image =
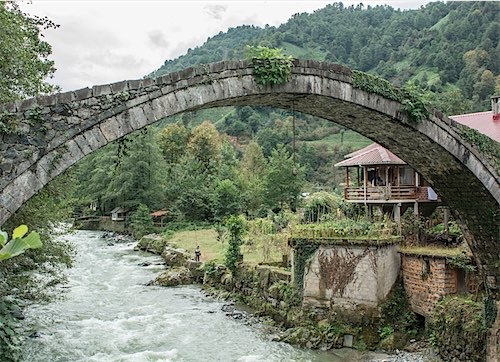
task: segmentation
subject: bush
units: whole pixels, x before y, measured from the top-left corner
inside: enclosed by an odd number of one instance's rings
[[[236,273],[236,266],[241,257],[240,246],[244,243],[242,238],[246,231],[246,218],[242,215],[237,216],[231,216],[226,220],[225,225],[228,231],[229,235],[229,245],[225,255],[225,265],[234,273],[232,274]]]
[[[459,360],[476,361],[484,361],[486,352],[486,341],[487,331],[483,303],[476,302],[468,296],[450,296],[440,301],[435,308],[429,324],[430,342],[437,347],[441,356],[445,360],[451,360],[457,357]]]

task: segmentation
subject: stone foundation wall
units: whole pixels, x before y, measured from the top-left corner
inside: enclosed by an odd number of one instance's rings
[[[320,246],[306,265],[304,275],[303,298],[304,306],[330,307],[335,306],[350,308],[361,306],[375,307],[387,296],[399,275],[400,265],[400,258],[394,245],[377,247],[373,246]]]
[[[402,255],[402,270],[404,287],[413,311],[427,317],[431,316],[437,302],[445,295],[454,294],[458,292],[457,279],[457,270],[447,266],[445,258],[436,258],[407,255]],[[467,278],[472,282],[473,278]]]

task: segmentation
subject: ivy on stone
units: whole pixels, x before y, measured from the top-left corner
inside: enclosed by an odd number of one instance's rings
[[[459,131],[460,135],[467,141],[477,148],[481,152],[487,156],[491,161],[497,172],[500,172],[500,143],[494,140],[474,129],[464,126],[460,126]]]
[[[284,83],[288,81],[291,73],[292,63],[292,57],[284,55],[282,49],[276,48],[271,48],[263,46],[251,46],[247,45],[246,49],[247,57],[251,62],[253,67],[253,74],[258,84],[264,86],[271,86]]]
[[[294,257],[294,285],[299,295],[302,295],[303,289],[304,280],[305,268],[306,263],[311,257],[319,248],[319,244],[317,243],[311,242],[305,239],[297,239],[293,241],[295,242],[294,248],[296,251]]]
[[[415,85],[410,82],[401,88],[397,88],[388,81],[380,77],[360,71],[352,70],[352,76],[353,86],[368,92],[377,94],[389,99],[391,99],[401,103],[404,109],[413,121],[418,122],[428,118],[430,101],[428,94],[426,93]]]

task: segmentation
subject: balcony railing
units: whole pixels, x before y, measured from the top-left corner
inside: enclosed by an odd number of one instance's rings
[[[363,187],[347,187],[344,191],[344,196],[346,200],[358,201],[371,200],[408,200],[431,201],[428,196],[428,187],[402,186],[370,186],[365,188]]]

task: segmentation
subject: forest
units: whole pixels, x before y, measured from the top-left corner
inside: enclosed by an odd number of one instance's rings
[[[250,216],[265,215],[267,210],[296,207],[300,192],[338,191],[342,176],[332,166],[346,154],[369,144],[370,140],[330,122],[296,112],[260,107],[221,107],[167,118],[138,135],[133,135],[92,155],[78,167],[74,174],[78,185],[74,200],[82,207],[97,201],[101,215],[118,206],[134,209],[141,203],[152,209],[168,209],[172,218],[182,220],[216,221],[231,213],[244,211]],[[489,97],[500,90],[499,4],[494,2],[435,2],[415,10],[397,10],[387,6],[345,6],[341,3],[334,3],[312,13],[297,14],[278,27],[240,26],[211,37],[202,45],[175,59],[165,61],[164,65],[149,75],[155,77],[184,68],[221,60],[245,58],[245,46],[260,45],[280,48],[288,55],[340,63],[387,79],[399,86],[409,83],[422,89],[431,104],[449,115],[490,109]],[[270,184],[279,185],[279,181],[291,183],[280,190],[273,190]],[[249,166],[250,159],[259,164],[258,171]],[[279,170],[283,175],[272,174]]]

